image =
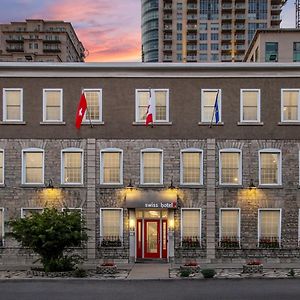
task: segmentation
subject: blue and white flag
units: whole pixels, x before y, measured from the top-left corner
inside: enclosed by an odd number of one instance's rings
[[[214,113],[216,125],[218,123],[220,119],[219,117],[219,113],[218,100],[219,90],[218,88],[218,93],[217,91],[214,107]]]

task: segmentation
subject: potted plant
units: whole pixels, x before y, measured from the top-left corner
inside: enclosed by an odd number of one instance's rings
[[[243,273],[251,273],[249,274],[258,273],[262,273],[263,271],[263,264],[258,260],[250,260],[252,261],[248,261],[247,264],[243,265]]]
[[[195,261],[189,261],[191,262],[186,262],[185,264],[180,266],[180,273],[190,273],[188,274],[194,273],[198,273],[200,272],[200,268],[199,264]]]
[[[100,265],[96,267],[96,273],[101,274],[107,274],[111,275],[112,274],[116,274],[117,272],[117,268],[116,264],[115,264],[112,262],[105,262]]]

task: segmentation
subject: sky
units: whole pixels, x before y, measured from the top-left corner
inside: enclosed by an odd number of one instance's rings
[[[0,0],[1,7],[0,14],[0,23],[9,23],[12,21],[23,21],[31,18],[50,20],[62,20],[71,22],[80,40],[88,51],[88,55],[86,61],[102,62],[121,61],[140,61],[141,47],[141,30],[140,28],[141,16],[140,0]],[[289,0],[283,10],[281,27],[295,27],[295,17],[294,0]]]

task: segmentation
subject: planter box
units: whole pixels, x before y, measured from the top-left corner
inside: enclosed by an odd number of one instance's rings
[[[101,265],[96,267],[96,273],[99,274],[116,274],[118,270],[117,271],[117,267],[116,265],[110,266],[101,266]]]
[[[199,273],[200,271],[200,266],[198,265],[194,266],[180,266],[180,272],[184,272],[186,271],[192,273]]]
[[[263,273],[263,265],[261,264],[259,265],[243,265],[243,273],[247,273],[251,274],[256,273]]]

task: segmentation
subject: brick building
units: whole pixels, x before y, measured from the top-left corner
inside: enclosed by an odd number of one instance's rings
[[[0,212],[2,235],[1,264],[30,263],[33,257],[4,235],[10,230],[4,222],[53,205],[62,209],[66,207],[80,209],[87,223],[89,238],[86,248],[80,249],[91,264],[107,259],[124,262],[153,259],[181,262],[192,259],[200,261],[240,261],[251,258],[273,261],[291,261],[299,259],[299,220],[300,198],[299,190],[300,112],[300,64],[267,63],[263,64],[135,64],[71,64],[0,63],[0,70],[0,115],[2,115],[0,141]],[[93,125],[86,120],[79,131],[75,129],[75,114],[82,87],[85,91]],[[155,102],[154,127],[145,127],[144,122],[150,90]],[[211,120],[217,92],[220,117],[218,124]]]

